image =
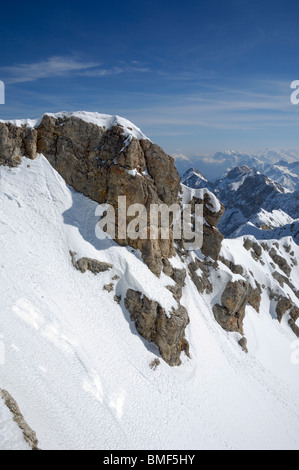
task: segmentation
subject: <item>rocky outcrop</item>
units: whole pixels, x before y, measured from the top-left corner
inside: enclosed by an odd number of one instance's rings
[[[288,323],[296,336],[299,337],[299,326],[296,325],[296,322],[299,318],[299,308],[293,305],[290,311],[290,318]]]
[[[155,343],[158,347],[162,358],[171,366],[176,366],[181,364],[180,354],[184,351],[188,356],[189,352],[189,345],[185,337],[185,329],[189,322],[188,314],[185,308],[181,305],[168,316],[165,311],[158,302],[150,300],[140,292],[128,289],[125,300],[125,306],[129,312],[131,320],[135,323],[136,328],[139,334],[148,341]]]
[[[244,352],[247,353],[248,353],[247,343],[247,339],[244,337],[242,337],[239,341],[238,343],[241,347]]]
[[[261,287],[257,281],[255,281],[257,286],[254,290],[252,287],[250,295],[248,299],[248,303],[259,313],[260,309],[261,299],[262,290]]]
[[[246,281],[239,280],[237,281],[228,283],[221,297],[221,305],[217,304],[213,307],[213,312],[216,320],[226,331],[238,332],[243,335],[243,322],[245,315],[245,308],[252,294],[252,286]]]
[[[167,286],[168,290],[170,290],[172,293],[175,299],[179,304],[180,299],[181,300],[186,277],[187,274],[185,269],[180,269],[172,267],[171,263],[167,259],[163,259],[163,272],[172,279],[175,283],[174,285]]]
[[[288,264],[286,260],[286,259],[279,255],[275,249],[276,248],[272,248],[269,253],[275,264],[279,266],[279,268],[287,275],[285,276],[290,276],[291,272],[291,268]]]
[[[219,260],[224,264],[235,274],[243,275],[244,274],[244,270],[242,266],[240,265],[235,265],[233,262],[226,259],[222,256],[221,257],[220,255]]]
[[[203,244],[201,250],[204,255],[211,258],[216,261],[219,259],[219,255],[221,250],[221,245],[224,238],[220,231],[216,227],[204,225],[203,228]]]
[[[35,433],[29,426],[26,422],[19,408],[17,403],[9,393],[5,390],[0,390],[0,394],[9,410],[10,410],[13,416],[13,419],[17,424],[23,433],[25,441],[28,443],[32,450],[38,450],[38,441]]]
[[[213,292],[213,287],[210,278],[210,274],[209,267],[211,266],[209,263],[202,261],[198,258],[197,258],[188,265],[190,276],[197,289],[200,294],[206,293],[209,294]],[[198,272],[200,269],[203,275],[199,275]]]
[[[274,295],[274,297],[277,302],[276,309],[277,318],[279,322],[281,322],[283,317],[286,313],[288,310],[290,319],[289,317],[288,323],[290,327],[296,336],[299,337],[299,328],[296,323],[299,317],[299,308],[288,298],[280,295],[276,299]]]
[[[19,166],[22,156],[26,156],[31,159],[36,158],[36,147],[37,131],[33,129],[24,126],[18,127],[10,123],[0,123],[0,165],[7,165],[11,167]]]
[[[294,320],[291,318],[290,318],[288,323],[289,323],[290,328],[291,328],[295,335],[299,338],[299,328],[296,324]]]
[[[76,253],[71,251],[70,250],[70,254],[72,259],[72,263],[75,268],[83,273],[87,272],[87,270],[88,270],[94,274],[100,274],[98,273],[107,271],[113,267],[110,263],[101,262],[95,259],[87,258],[84,257],[79,259],[77,262],[76,257]]]
[[[201,249],[202,253],[207,257],[211,257],[216,262],[219,258],[219,254],[221,250],[221,244],[224,238],[220,231],[216,228],[225,210],[224,206],[219,201],[220,209],[216,211],[211,198],[213,196],[207,191],[202,198],[195,197],[193,196],[190,202],[191,206],[191,212],[194,213],[195,211],[195,205],[203,205],[203,215],[205,222],[203,226],[203,243]]]
[[[277,303],[276,310],[277,318],[280,323],[282,319],[282,318],[286,312],[286,311],[290,309],[292,305],[292,303],[290,299],[286,297],[280,296],[280,298]]]
[[[193,197],[191,203],[191,208],[194,213],[194,208],[196,204],[199,205],[203,205],[203,216],[207,223],[211,226],[216,227],[219,223],[221,218],[225,211],[225,206],[218,201],[220,205],[220,210],[216,211],[212,199],[212,194],[207,191],[204,193],[202,198],[197,197]]]

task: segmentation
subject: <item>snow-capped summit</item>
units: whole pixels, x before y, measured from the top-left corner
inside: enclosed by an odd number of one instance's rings
[[[191,188],[197,189],[198,188],[207,187],[208,181],[199,171],[194,168],[189,168],[191,169],[187,170],[181,178],[181,183]]]
[[[50,113],[46,113],[41,117],[37,119],[21,119],[6,121],[0,120],[0,123],[8,122],[17,127],[21,127],[24,126],[30,128],[35,128],[39,126],[45,116],[51,117],[55,119],[64,119],[77,118],[86,122],[90,123],[107,130],[115,126],[119,126],[123,128],[124,132],[127,136],[131,135],[137,139],[148,139],[142,131],[131,122],[127,119],[124,118],[117,115],[111,115],[103,114],[96,112],[76,111],[78,112],[66,112]]]

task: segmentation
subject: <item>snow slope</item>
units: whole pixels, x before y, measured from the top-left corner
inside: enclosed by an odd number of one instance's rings
[[[191,360],[183,355],[181,367],[171,368],[163,360],[155,371],[148,366],[158,354],[156,347],[147,343],[136,332],[122,301],[119,306],[113,299],[114,294],[102,290],[105,284],[115,282],[115,294],[124,296],[128,287],[140,289],[169,308],[173,300],[164,287],[171,279],[162,277],[160,282],[142,262],[138,253],[109,241],[100,241],[94,236],[96,204],[69,188],[43,156],[33,161],[24,158],[19,168],[0,167],[0,294],[1,298],[0,331],[5,347],[6,363],[0,366],[0,388],[8,389],[18,403],[25,418],[37,434],[40,449],[278,449],[294,449],[299,447],[299,368],[291,360],[292,348],[296,338],[286,323],[279,324],[271,315],[265,300],[260,315],[248,307],[244,334],[248,337],[249,355],[244,354],[237,343],[238,336],[224,332],[214,319],[211,309],[231,275],[223,264],[213,280],[214,294],[200,296],[188,276],[182,300],[190,315],[187,337],[191,347]],[[95,276],[89,272],[83,274],[75,270],[71,263],[69,250],[113,264],[113,270]],[[227,251],[243,258],[245,251],[238,240],[227,241]],[[265,275],[247,255],[253,269],[260,277]],[[182,266],[180,258],[172,260],[178,268]],[[120,278],[116,281],[110,281],[116,273]]]

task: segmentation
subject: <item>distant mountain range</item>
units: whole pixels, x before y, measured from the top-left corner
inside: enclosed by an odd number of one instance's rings
[[[218,152],[213,156],[207,156],[187,157],[183,155],[174,155],[175,160],[178,171],[182,175],[191,167],[195,168],[205,176],[209,181],[214,181],[230,170],[236,167],[245,165],[251,168],[256,169],[270,178],[278,182],[288,189],[293,191],[299,188],[299,151],[291,150],[277,150],[269,149],[259,155],[253,155],[232,151]]]
[[[190,187],[197,189],[206,187],[216,195],[225,206],[226,210],[219,224],[219,228],[226,237],[233,237],[250,234],[259,239],[265,239],[280,238],[291,235],[298,244],[299,242],[299,191],[289,188],[298,188],[299,176],[295,177],[295,173],[299,168],[298,162],[291,163],[281,162],[275,165],[265,164],[265,168],[275,176],[276,180],[270,178],[266,175],[257,170],[244,165],[236,167],[215,181],[209,181],[198,171],[190,168],[181,179],[182,183]],[[284,165],[294,169],[291,175],[287,172],[283,172]],[[284,187],[281,182],[285,183]]]

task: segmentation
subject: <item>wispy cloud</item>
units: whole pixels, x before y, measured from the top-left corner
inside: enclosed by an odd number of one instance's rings
[[[33,63],[21,64],[3,67],[0,68],[1,75],[4,76],[6,83],[18,83],[29,82],[44,78],[48,78],[66,75],[73,72],[77,72],[99,67],[100,63],[90,62],[84,62],[71,57],[58,57],[52,57],[45,60]]]
[[[136,65],[123,65],[119,66],[114,66],[110,68],[102,68],[98,69],[98,68],[91,70],[87,70],[80,73],[81,76],[90,77],[103,77],[112,75],[116,75],[128,73],[145,73],[150,71],[149,67],[144,67]]]
[[[18,64],[10,66],[0,67],[0,72],[6,83],[10,84],[30,82],[45,78],[50,78],[66,76],[70,74],[74,74],[87,77],[102,77],[127,73],[132,73],[137,72],[141,73],[148,72],[149,68],[145,67],[134,61],[127,65],[125,64],[118,65],[108,68],[104,67],[101,63],[88,61],[84,61],[71,57],[54,56],[35,63]]]
[[[154,102],[145,103],[144,107],[135,110],[139,123],[145,127],[152,127],[156,129],[155,135],[171,132],[180,135],[186,135],[190,132],[194,133],[194,128],[213,129],[232,131],[259,131],[266,128],[270,129],[287,127],[292,128],[298,125],[298,120],[293,118],[296,111],[290,102],[289,82],[281,82],[285,87],[272,87],[268,85],[266,90],[261,86],[257,92],[254,83],[247,84],[244,89],[226,88],[219,86],[210,86],[193,93],[177,93],[172,100],[167,96],[162,96]],[[130,113],[134,113],[131,108]]]

